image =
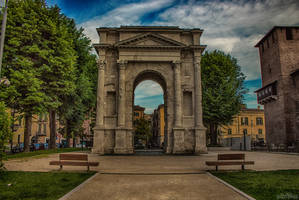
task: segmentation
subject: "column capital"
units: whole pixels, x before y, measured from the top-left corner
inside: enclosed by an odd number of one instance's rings
[[[120,70],[124,70],[126,68],[128,61],[126,60],[117,60],[118,66]]]
[[[98,59],[97,61],[98,69],[103,70],[105,68],[106,62],[107,61]]]
[[[175,69],[180,69],[181,65],[182,62],[179,60],[176,60],[172,61],[172,64]]]
[[[200,64],[201,60],[201,56],[194,56],[194,63],[196,64]]]

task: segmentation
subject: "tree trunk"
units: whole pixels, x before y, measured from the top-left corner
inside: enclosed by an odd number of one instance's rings
[[[211,123],[210,126],[211,142],[212,145],[217,145],[217,135],[218,137],[217,130],[217,124]]]
[[[49,110],[49,120],[50,136],[50,143],[49,148],[51,149],[55,149],[56,147],[56,112],[53,110]]]
[[[25,152],[29,152],[30,150],[29,142],[31,133],[32,125],[32,115],[28,113],[25,113],[25,120],[24,135],[24,150]]]
[[[65,125],[66,133],[67,143],[67,147],[71,148],[69,147],[71,147],[70,141],[71,143],[71,134],[69,126],[69,124],[68,120],[66,120]]]
[[[77,147],[76,146],[76,139],[77,138],[73,137],[73,148]]]

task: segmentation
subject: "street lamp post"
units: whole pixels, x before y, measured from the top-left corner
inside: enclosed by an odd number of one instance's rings
[[[8,0],[5,0],[5,3],[3,17],[1,31],[0,46],[0,79],[1,77],[1,70],[2,66],[3,52],[4,46],[5,32],[6,28],[7,14]]]

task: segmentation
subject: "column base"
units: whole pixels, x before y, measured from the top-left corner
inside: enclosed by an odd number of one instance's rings
[[[173,146],[172,153],[175,154],[183,154],[187,152],[185,152],[184,139],[184,128],[173,128]]]
[[[104,155],[104,141],[105,143],[104,139],[105,135],[104,137],[104,129],[103,129],[99,127],[95,127],[94,130],[94,138],[92,152],[93,153],[101,155]]]
[[[134,152],[133,146],[132,143],[132,134],[131,129],[119,127],[119,128],[115,130],[115,143],[114,154],[133,154]]]
[[[195,146],[194,153],[197,154],[204,154],[208,153],[206,145],[206,128],[202,126],[203,127],[197,127],[193,130],[195,130]]]
[[[114,154],[134,154],[134,149],[132,148],[114,148]]]

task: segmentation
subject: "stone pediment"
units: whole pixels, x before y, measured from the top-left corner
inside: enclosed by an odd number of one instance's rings
[[[155,47],[159,48],[163,47],[167,47],[171,48],[171,47],[175,48],[186,47],[186,45],[177,41],[171,39],[160,35],[151,33],[146,33],[148,34],[143,34],[135,36],[136,37],[129,38],[125,40],[120,41],[114,45],[117,47],[138,47],[136,48],[145,47]]]

